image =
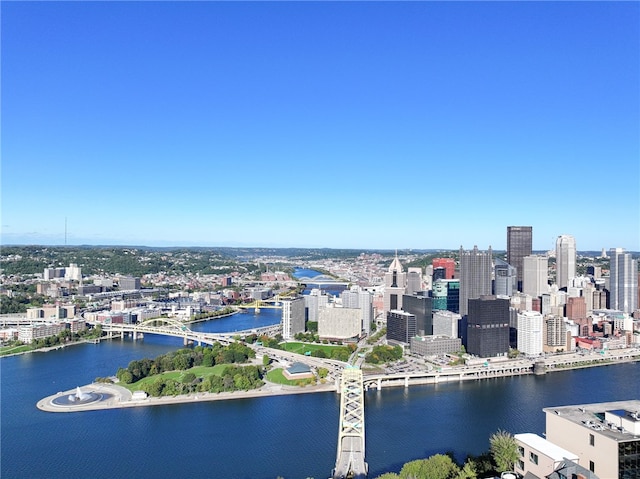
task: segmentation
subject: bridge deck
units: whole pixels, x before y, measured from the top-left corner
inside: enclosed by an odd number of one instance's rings
[[[361,369],[351,368],[343,369],[340,390],[341,395],[340,420],[336,466],[332,475],[336,479],[349,477],[360,478],[365,478],[367,473],[367,465],[365,461],[365,436],[363,377]]]

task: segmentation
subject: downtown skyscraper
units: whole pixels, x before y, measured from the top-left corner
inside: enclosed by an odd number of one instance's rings
[[[516,268],[517,282],[517,287],[518,291],[522,291],[522,284],[524,271],[523,258],[532,254],[532,226],[507,226],[507,263]]]
[[[638,284],[637,261],[633,259],[631,253],[625,251],[624,248],[611,248],[609,252],[610,262],[610,280],[609,284],[610,298],[610,308],[632,314],[637,308]]]
[[[459,251],[460,265],[460,309],[459,313],[463,316],[467,314],[468,310],[468,300],[480,298],[480,296],[491,295],[492,291],[492,250],[490,246],[488,251],[479,251],[476,245],[473,250],[465,251],[461,246]]]
[[[556,241],[556,283],[559,288],[566,288],[568,285],[568,281],[576,276],[576,245],[575,238],[570,235],[560,235]]]
[[[546,256],[532,255],[530,256],[526,256],[523,260],[523,277],[522,292],[535,298],[540,297],[543,293],[547,293],[549,289],[548,282],[548,260]]]

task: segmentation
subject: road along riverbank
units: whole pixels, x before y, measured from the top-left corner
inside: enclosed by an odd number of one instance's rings
[[[92,401],[78,400],[78,389],[60,392],[42,399],[37,404],[38,409],[49,412],[74,412],[107,409],[201,402],[323,392],[333,392],[337,391],[335,381],[311,386],[290,386],[268,383],[255,390],[214,393],[203,392],[186,395],[155,397],[136,397],[127,389],[116,384],[94,383],[80,387],[80,392],[99,398]],[[640,352],[632,347],[615,351],[609,351],[603,355],[596,354],[582,355],[574,353],[566,355],[562,358],[556,357],[545,364],[546,373],[618,364],[628,362],[639,362]],[[380,376],[387,379],[380,383],[382,387],[394,387],[431,384],[442,382],[462,380],[462,375],[454,377],[458,373],[462,372],[467,368],[461,367],[453,367],[446,374],[429,373],[436,376],[415,377],[411,372]],[[532,371],[505,372],[499,377],[514,376],[533,373]],[[487,379],[494,376],[490,374],[466,379],[471,380]],[[365,382],[374,378],[365,374]],[[496,371],[495,367],[486,371]]]

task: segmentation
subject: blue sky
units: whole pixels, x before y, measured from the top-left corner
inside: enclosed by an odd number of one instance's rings
[[[66,219],[68,244],[247,246],[416,249],[472,247],[505,249],[507,225],[533,225],[535,249],[551,249],[558,234],[574,234],[579,250],[619,247],[640,251],[640,3],[629,2],[5,2],[1,4],[2,120],[2,244],[64,244]]]

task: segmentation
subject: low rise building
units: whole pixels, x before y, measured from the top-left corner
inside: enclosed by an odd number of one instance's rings
[[[624,401],[543,408],[546,415],[546,438],[553,443],[576,454],[579,459],[579,463],[602,479],[640,478],[640,399]]]
[[[526,433],[524,434],[515,434],[514,438],[518,446],[519,458],[516,462],[515,467],[515,472],[522,476],[532,475],[538,478],[547,478],[554,471],[563,465],[568,461],[579,462],[578,455],[554,444],[546,439],[535,434]]]
[[[20,327],[18,333],[18,340],[26,344],[31,344],[33,341],[56,335],[60,333],[66,329],[66,326],[64,322],[58,323],[48,323],[24,326]]]
[[[410,339],[410,349],[413,354],[424,356],[432,356],[443,355],[460,351],[462,343],[460,338],[453,338],[446,336],[415,336]]]

